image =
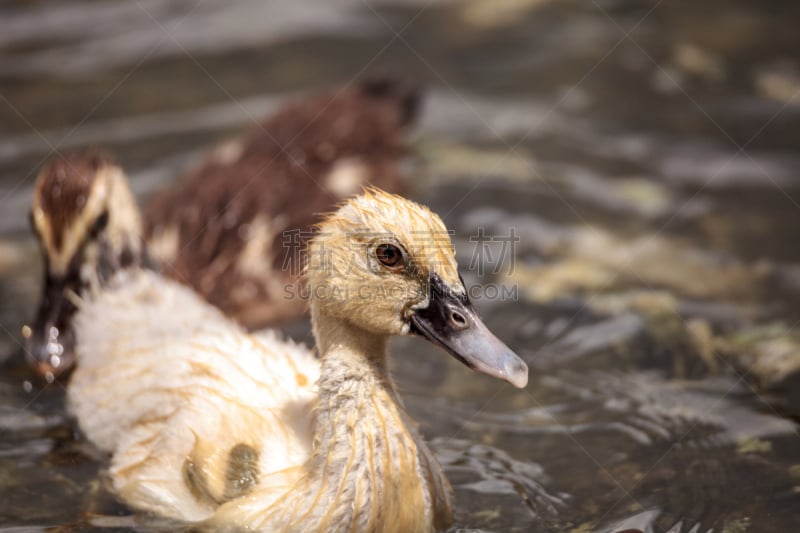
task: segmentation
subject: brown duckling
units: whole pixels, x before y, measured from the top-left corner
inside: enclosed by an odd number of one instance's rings
[[[231,316],[252,327],[300,315],[305,307],[297,280],[303,259],[302,252],[318,213],[328,210],[338,201],[370,182],[394,192],[402,188],[401,161],[406,154],[404,132],[414,119],[418,106],[418,91],[408,84],[384,79],[363,81],[341,91],[291,103],[246,137],[220,147],[183,181],[152,198],[141,230],[139,210],[127,216],[125,210],[115,209],[115,217],[128,216],[122,223],[148,237],[154,262],[161,262],[165,274],[187,284]],[[74,357],[71,324],[76,298],[108,268],[102,251],[111,246],[124,247],[131,253],[117,255],[120,260],[140,263],[145,260],[140,243],[93,243],[86,237],[84,216],[95,216],[94,212],[75,210],[91,197],[103,205],[102,196],[89,194],[99,177],[108,172],[125,179],[123,172],[108,157],[90,149],[57,158],[41,171],[35,188],[31,221],[46,261],[42,295],[34,323],[25,329],[27,362],[40,374],[49,379],[71,368]]]
[[[130,266],[150,265],[141,236],[141,217],[123,171],[102,153],[86,150],[54,159],[38,174],[29,220],[41,248],[44,261],[44,276],[39,306],[32,325],[23,328],[27,363],[41,375],[50,380],[74,364],[74,340],[72,321],[81,297],[88,288],[102,284],[116,270]]]

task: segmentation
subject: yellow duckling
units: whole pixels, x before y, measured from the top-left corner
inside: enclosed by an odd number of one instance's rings
[[[101,167],[92,178],[73,184],[86,198],[69,217],[87,228],[82,245],[98,251],[80,256],[113,266],[113,275],[95,276],[74,314],[77,366],[68,389],[68,407],[89,440],[110,455],[109,477],[112,490],[131,508],[219,530],[293,531],[423,532],[446,528],[452,517],[449,486],[437,460],[418,433],[398,397],[387,369],[387,346],[390,335],[422,335],[474,369],[524,388],[529,370],[515,354],[488,331],[471,306],[459,276],[450,239],[440,218],[423,206],[375,189],[347,201],[322,223],[310,243],[307,272],[312,322],[320,359],[304,347],[282,340],[274,333],[249,334],[190,289],[126,260],[126,246],[105,246],[101,243],[140,242],[138,223],[120,226],[136,208],[118,169]],[[53,227],[45,208],[37,228]],[[80,269],[95,272],[98,266],[87,263]]]

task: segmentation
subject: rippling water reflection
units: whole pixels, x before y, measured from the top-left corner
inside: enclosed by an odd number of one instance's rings
[[[428,83],[429,94],[417,141],[416,197],[430,204],[455,231],[462,267],[474,262],[478,227],[493,236],[518,235],[513,262],[499,267],[484,253],[466,281],[514,288],[515,300],[476,299],[491,328],[527,359],[532,371],[529,387],[522,392],[470,373],[435,349],[411,339],[398,339],[394,364],[406,401],[447,471],[458,499],[457,527],[491,531],[783,531],[800,530],[800,395],[800,233],[800,183],[797,179],[800,72],[797,3],[611,1],[553,2],[546,0],[421,2],[312,1],[293,4],[244,0],[234,2],[39,0],[0,5],[0,300],[0,354],[9,356],[0,386],[0,528],[40,528],[73,522],[89,505],[102,477],[102,458],[78,437],[64,414],[62,384],[39,384],[18,367],[22,323],[31,316],[39,279],[35,244],[25,225],[34,172],[51,150],[93,144],[105,145],[131,172],[134,188],[141,197],[172,179],[208,145],[246,128],[294,92],[347,81],[364,70],[397,72]],[[137,523],[102,506],[108,516],[94,526],[171,530],[171,525]],[[303,339],[307,327],[298,323],[292,332]]]

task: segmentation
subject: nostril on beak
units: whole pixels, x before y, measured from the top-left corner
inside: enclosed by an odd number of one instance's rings
[[[452,325],[458,329],[463,329],[468,326],[468,322],[466,318],[459,311],[451,310],[450,318]]]

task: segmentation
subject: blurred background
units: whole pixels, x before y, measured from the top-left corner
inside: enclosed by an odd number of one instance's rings
[[[413,138],[412,197],[430,205],[454,232],[462,269],[473,260],[492,264],[467,280],[506,288],[506,298],[482,297],[475,302],[492,329],[530,363],[532,380],[524,392],[471,373],[432,347],[406,338],[395,343],[395,368],[404,399],[445,467],[457,497],[457,527],[492,531],[562,531],[747,532],[800,530],[800,32],[800,4],[788,1],[566,0],[309,0],[298,2],[251,0],[5,0],[0,3],[0,359],[20,358],[20,329],[36,306],[41,268],[27,217],[35,174],[53,153],[93,144],[107,149],[129,171],[134,190],[142,199],[177,178],[210,147],[251,127],[284,102],[314,90],[346,86],[368,74],[387,73],[421,83],[425,101]],[[63,409],[63,386],[36,382],[22,372],[6,370],[0,378],[0,529],[26,532],[69,522],[79,515],[102,462],[76,437]],[[474,237],[480,229],[490,236],[516,235],[512,258],[499,269]]]

